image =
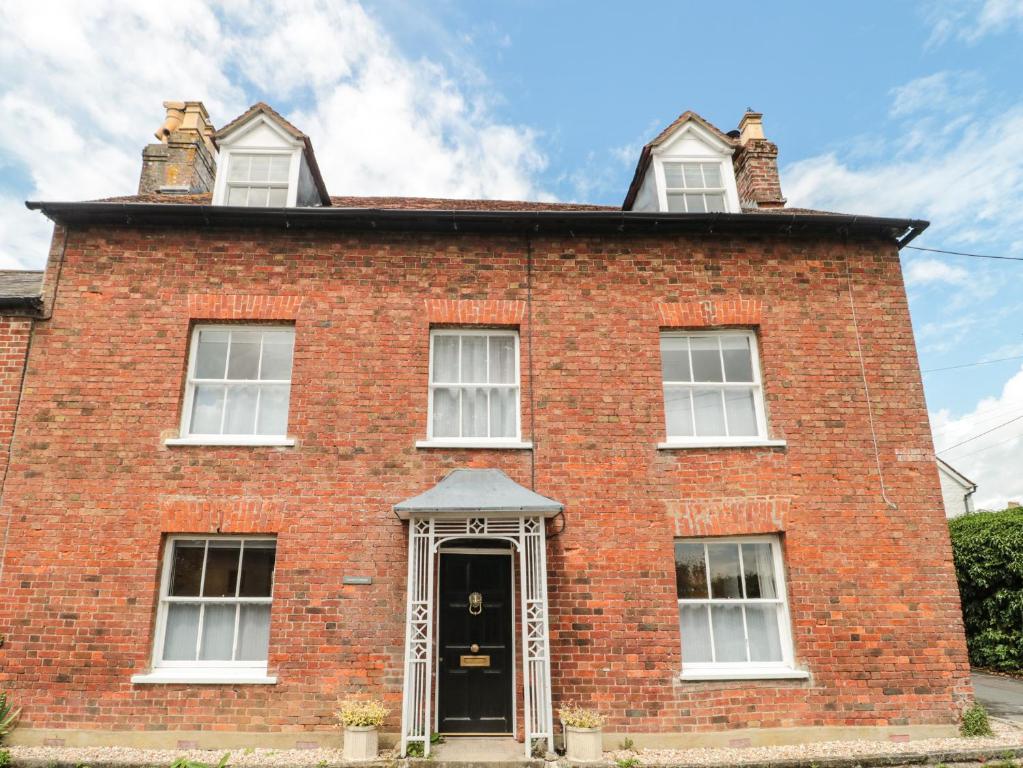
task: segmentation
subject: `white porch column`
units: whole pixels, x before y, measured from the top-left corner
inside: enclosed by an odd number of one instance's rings
[[[410,523],[409,540],[406,632],[401,737],[401,754],[405,756],[409,743],[421,742],[423,746],[423,757],[428,756],[430,747],[433,637],[434,523],[431,519],[412,519]]]
[[[544,518],[540,517],[522,518],[520,538],[521,621],[523,640],[523,684],[525,703],[525,753],[527,759],[531,757],[534,741],[541,739],[546,740],[548,750],[553,749],[553,724],[549,640],[549,615],[547,589],[546,547]]]

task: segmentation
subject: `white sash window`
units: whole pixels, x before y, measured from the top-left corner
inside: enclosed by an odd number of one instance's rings
[[[683,679],[731,679],[765,677],[802,677],[806,674],[793,668],[793,655],[779,540],[774,536],[679,540],[675,544],[675,564],[682,644]]]
[[[520,439],[520,412],[519,341],[516,330],[434,330],[431,334],[428,429],[429,438],[436,441],[459,442],[475,445],[517,443]]]
[[[172,536],[167,541],[164,558],[151,674],[136,677],[135,682],[274,682],[267,674],[271,607],[276,556],[276,540],[268,537],[210,537]]]

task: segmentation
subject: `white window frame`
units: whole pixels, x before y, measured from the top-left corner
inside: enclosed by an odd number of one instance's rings
[[[291,393],[289,388],[289,417],[284,435],[230,434],[191,434],[190,425],[196,385],[207,382],[216,382],[221,380],[197,380],[194,375],[197,362],[199,335],[203,330],[237,331],[241,330],[264,331],[291,331],[294,338],[295,330],[294,325],[276,324],[241,324],[197,324],[193,327],[190,338],[185,390],[179,427],[179,437],[164,440],[164,445],[223,445],[246,446],[294,446],[295,440],[287,436],[287,425],[290,425]],[[230,382],[240,384],[287,384],[292,388],[294,377],[294,357],[292,359],[292,377],[287,380],[258,380],[238,379]]]
[[[258,114],[242,125],[236,126],[229,135],[220,138],[217,162],[217,171],[214,183],[213,205],[226,205],[228,184],[227,178],[232,154],[274,154],[291,156],[286,207],[293,207],[297,205],[299,183],[303,161],[303,146],[302,142],[286,133],[280,126],[263,114]],[[252,137],[254,130],[261,126],[268,128],[272,137],[253,141]]]
[[[666,157],[661,159],[661,169],[664,181],[665,205],[664,211],[670,212],[667,201],[672,195],[699,194],[721,194],[723,211],[697,211],[692,213],[727,213],[730,209],[729,190],[727,184],[726,170],[722,161],[714,158],[691,158],[685,159],[673,157]],[[678,164],[683,166],[688,163],[692,164],[717,166],[722,185],[715,187],[696,188],[676,187],[668,187],[667,182],[667,176],[665,166],[669,164]],[[704,175],[702,167],[700,176]],[[687,203],[683,200],[683,204],[687,207]],[[686,213],[690,213],[687,209]]]
[[[657,155],[653,169],[655,176],[658,201],[661,212],[669,212],[667,199],[669,193],[664,165],[668,163],[697,163],[718,164],[722,180],[723,186],[712,190],[691,190],[695,192],[724,192],[725,208],[722,213],[737,213],[741,211],[734,171],[730,155],[726,156],[717,153],[710,155]],[[681,189],[671,188],[672,192],[681,192]],[[709,212],[704,215],[712,215],[717,212]],[[679,215],[691,215],[677,213]]]
[[[295,206],[291,201],[292,191],[297,185],[292,182],[294,176],[297,182],[297,173],[294,173],[298,156],[292,149],[260,149],[238,148],[223,152],[222,160],[225,164],[225,170],[221,193],[224,205],[229,205],[230,193],[233,188],[265,187],[286,190],[286,198],[285,207]],[[288,172],[288,179],[283,182],[274,182],[230,181],[231,164],[235,156],[254,156],[283,157],[288,158],[289,165]],[[246,206],[240,207],[263,208],[270,206]]]
[[[240,683],[273,684],[277,679],[267,674],[267,660],[261,661],[172,661],[162,660],[169,606],[174,603],[195,604],[258,604],[271,606],[271,627],[273,594],[276,583],[277,564],[275,560],[270,597],[202,597],[202,586],[205,576],[206,559],[211,541],[224,540],[240,540],[243,558],[245,542],[274,541],[276,553],[277,536],[237,535],[177,534],[167,537],[164,547],[159,594],[151,658],[151,673],[132,676],[132,683],[195,683],[199,684]],[[202,578],[198,597],[169,596],[173,569],[173,556],[175,541],[205,541]],[[197,648],[202,639],[202,613],[197,633]],[[237,614],[234,642],[237,643]]]
[[[704,545],[705,568],[709,569],[706,545],[720,543],[734,544],[738,547],[740,573],[743,572],[742,550],[741,543],[769,543],[771,547],[777,598],[695,598],[677,599],[680,622],[682,605],[774,605],[778,607],[777,613],[782,662],[769,662],[719,663],[715,662],[683,663],[680,677],[684,680],[732,680],[751,679],[808,678],[808,672],[795,668],[793,644],[783,557],[779,537],[771,535],[753,536],[699,537],[676,537],[673,542],[673,558],[675,543],[700,543]],[[746,647],[749,655],[749,643],[745,612],[742,613]],[[710,623],[711,646],[713,649],[713,624]],[[712,594],[708,583],[708,595]],[[685,640],[682,636],[681,641],[684,646]]]
[[[415,443],[419,448],[485,448],[528,449],[532,447],[531,443],[522,440],[521,421],[521,401],[522,389],[520,363],[520,341],[518,329],[444,328],[431,329],[429,343],[427,433],[427,440]],[[514,339],[515,384],[466,384],[465,386],[492,389],[503,389],[514,388],[516,397],[515,417],[516,423],[516,434],[512,437],[434,437],[433,430],[434,391],[439,388],[443,389],[463,386],[460,382],[434,382],[433,378],[435,343],[435,339],[444,336],[508,336]],[[459,363],[461,366],[461,349],[459,355]],[[459,402],[461,407],[461,396]]]
[[[748,329],[724,329],[709,331],[662,331],[658,339],[662,365],[661,386],[664,417],[665,441],[657,446],[662,449],[743,446],[785,446],[785,440],[769,439],[768,427],[764,397],[759,347],[756,332]],[[731,389],[752,389],[757,430],[756,436],[696,436],[672,436],[667,434],[667,400],[663,391],[668,388],[694,390],[698,388]],[[696,382],[669,382],[664,379],[663,356],[660,351],[660,341],[665,338],[710,337],[718,339],[718,349],[721,356],[721,344],[720,339],[725,336],[741,336],[749,340],[753,375],[753,382]],[[723,407],[723,415],[727,430],[727,409]],[[694,372],[690,350],[690,372]],[[695,432],[695,411],[692,417]]]

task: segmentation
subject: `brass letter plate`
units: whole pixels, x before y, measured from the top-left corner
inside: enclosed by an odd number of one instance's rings
[[[490,667],[490,655],[460,655],[460,667]]]

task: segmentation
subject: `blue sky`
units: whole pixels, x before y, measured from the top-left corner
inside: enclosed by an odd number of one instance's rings
[[[734,127],[747,105],[764,113],[766,134],[780,146],[784,190],[791,204],[862,213],[924,217],[934,223],[916,245],[1023,257],[1023,111],[1018,52],[1023,34],[1023,0],[960,2],[771,3],[735,2],[724,7],[693,3],[463,2],[406,3],[395,0],[311,0],[277,5],[252,0],[220,6],[193,0],[161,5],[106,0],[85,4],[4,4],[0,21],[0,266],[41,266],[48,226],[20,206],[25,198],[71,199],[130,193],[137,182],[139,152],[160,122],[162,99],[203,99],[219,126],[259,98],[277,106],[313,137],[329,189],[336,194],[411,194],[576,200],[620,204],[641,145],[685,109],[694,109],[726,131]],[[903,259],[922,368],[927,369],[1023,355],[1023,262],[999,262],[906,251]],[[979,502],[994,506],[1023,495],[1023,420],[997,427],[1023,412],[1023,358],[1000,363],[925,374],[926,393],[939,450],[995,426],[993,433],[941,454],[980,484]]]

